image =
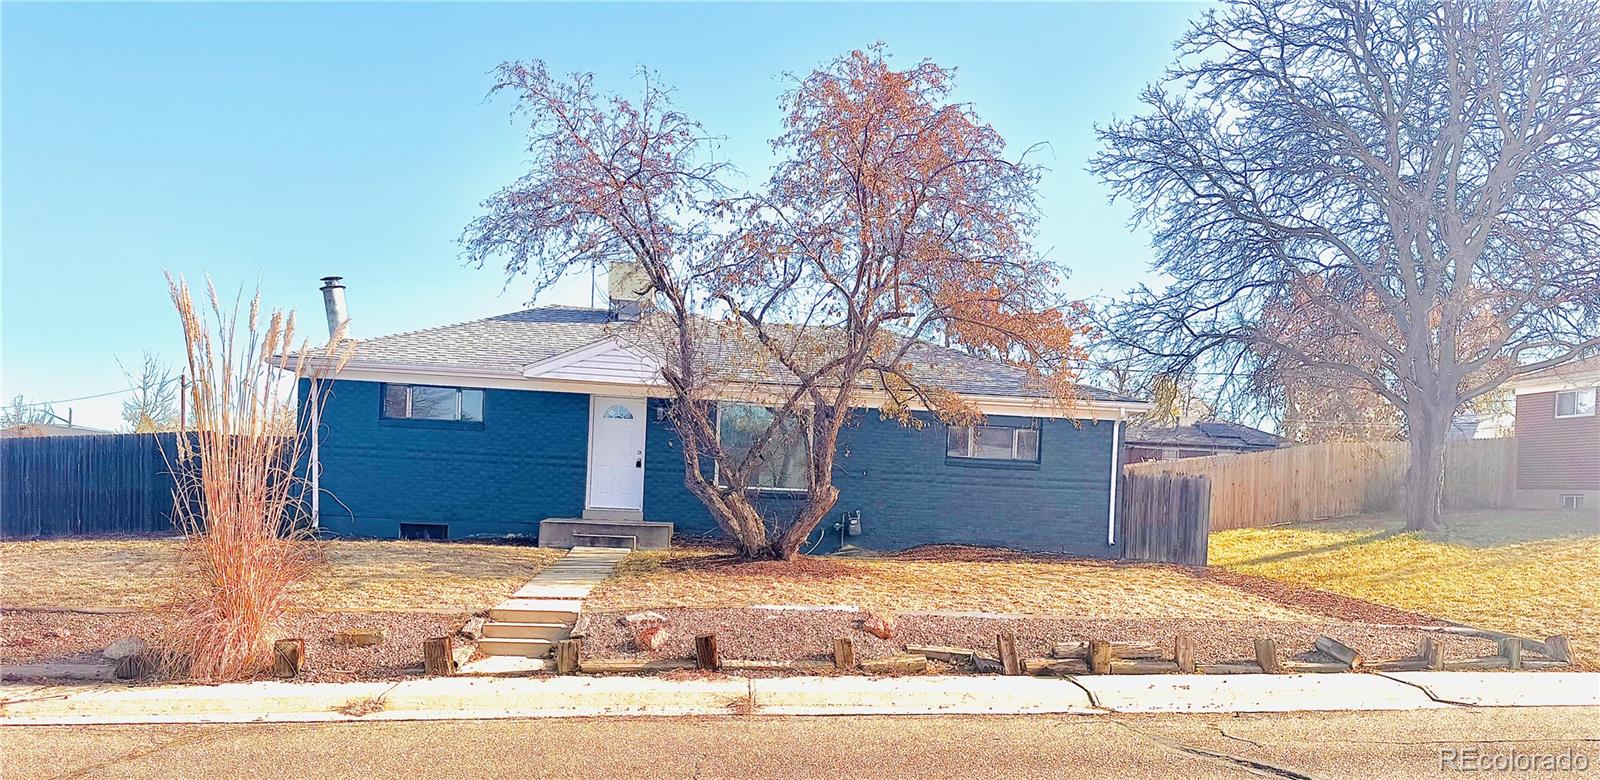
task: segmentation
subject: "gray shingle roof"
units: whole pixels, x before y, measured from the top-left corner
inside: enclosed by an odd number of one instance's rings
[[[1282,437],[1244,425],[1222,421],[1201,421],[1190,425],[1168,425],[1144,423],[1135,423],[1128,426],[1125,440],[1131,445],[1218,447],[1233,449],[1258,449],[1279,447],[1288,442]]]
[[[630,325],[611,321],[608,310],[547,305],[472,321],[356,341],[350,363],[483,372],[519,372],[527,366],[625,332]],[[1044,397],[1046,393],[1030,384],[1025,372],[1005,364],[923,342],[913,347],[906,359],[943,386],[960,393],[1020,397]],[[1101,389],[1079,385],[1080,397],[1094,401],[1133,402],[1132,398]],[[732,357],[723,353],[720,358],[732,361]]]

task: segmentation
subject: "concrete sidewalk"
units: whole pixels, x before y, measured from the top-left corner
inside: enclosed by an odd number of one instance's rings
[[[286,722],[527,718],[643,715],[656,716],[751,714],[790,715],[835,715],[1018,714],[1123,712],[1278,712],[1328,710],[1365,711],[1484,706],[1600,706],[1600,673],[1437,673],[1430,675],[1189,675],[1089,676],[1062,678],[942,676],[877,678],[851,676],[758,678],[715,676],[692,679],[650,677],[434,678],[395,682],[327,683],[254,682],[212,686],[0,685],[0,725]]]

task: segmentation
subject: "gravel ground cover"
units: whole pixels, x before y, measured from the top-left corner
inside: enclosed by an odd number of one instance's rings
[[[307,682],[396,679],[422,676],[422,640],[448,634],[458,630],[468,616],[436,613],[398,612],[369,612],[347,613],[308,612],[290,616],[274,637],[306,639],[306,658],[300,679]],[[0,663],[93,662],[103,648],[121,637],[136,636],[148,639],[159,634],[159,616],[149,611],[106,613],[7,610],[0,613]],[[385,637],[379,644],[367,647],[342,647],[334,643],[334,634],[352,628],[381,629]]]
[[[583,656],[591,658],[611,657],[692,658],[694,635],[715,632],[722,657],[779,660],[801,658],[830,658],[834,638],[852,637],[859,658],[880,658],[903,653],[906,645],[940,645],[975,648],[994,655],[996,634],[1007,629],[1017,634],[1019,652],[1027,657],[1047,657],[1054,643],[1098,638],[1119,641],[1151,641],[1167,645],[1176,634],[1186,633],[1194,637],[1196,661],[1203,663],[1253,659],[1253,638],[1274,638],[1286,660],[1327,660],[1310,653],[1317,636],[1328,635],[1356,648],[1370,658],[1395,658],[1414,655],[1425,632],[1414,626],[1393,626],[1343,622],[1225,621],[1178,618],[1135,618],[1127,619],[903,613],[896,616],[892,637],[883,640],[861,628],[864,613],[840,610],[733,609],[657,609],[669,638],[656,652],[645,651],[636,646],[624,613],[584,613],[578,627],[583,635]],[[1453,659],[1495,654],[1496,643],[1475,638],[1440,636],[1447,658]]]

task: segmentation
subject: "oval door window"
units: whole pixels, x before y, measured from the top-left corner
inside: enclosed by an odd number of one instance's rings
[[[606,419],[618,419],[629,420],[634,419],[633,413],[623,405],[613,405],[606,410],[603,416]]]

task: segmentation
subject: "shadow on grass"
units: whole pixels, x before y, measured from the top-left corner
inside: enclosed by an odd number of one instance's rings
[[[1377,542],[1404,534],[1403,529],[1389,529],[1329,544],[1316,546],[1238,561],[1229,562],[1227,566],[1239,566],[1271,564],[1305,557],[1322,553],[1351,548]]]

